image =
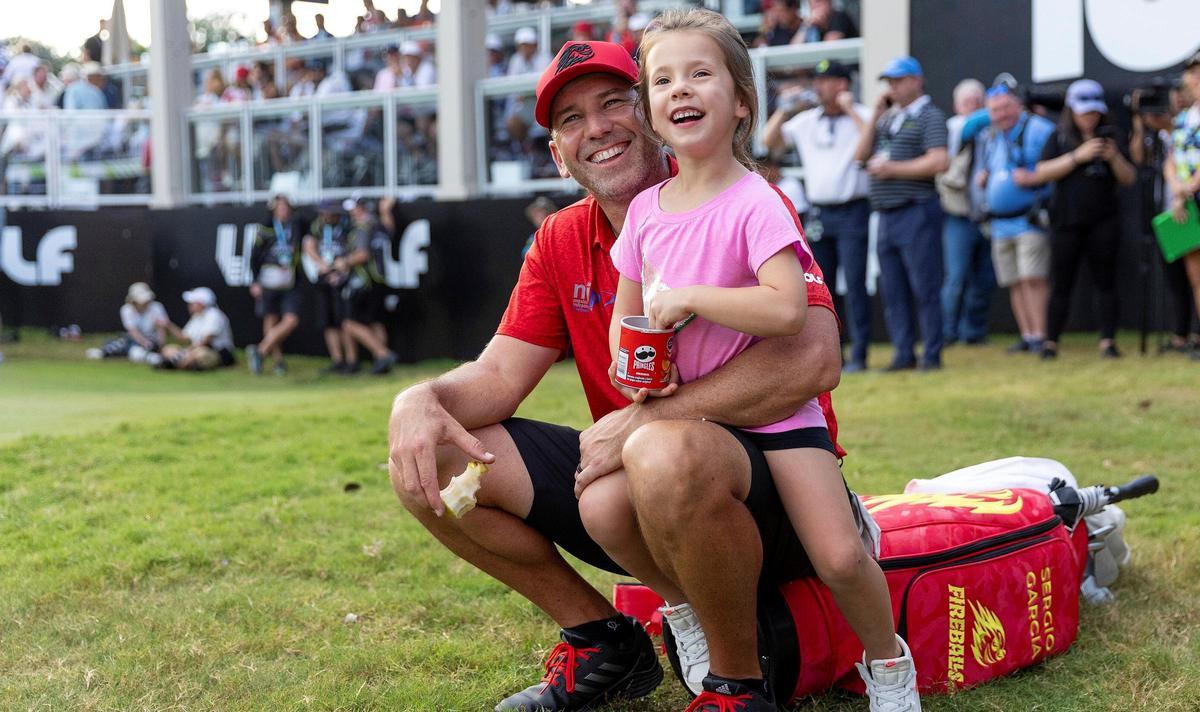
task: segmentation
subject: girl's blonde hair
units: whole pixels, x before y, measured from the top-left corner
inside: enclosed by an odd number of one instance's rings
[[[757,123],[758,107],[752,66],[746,43],[734,26],[722,15],[703,8],[673,8],[665,11],[652,22],[644,33],[638,52],[639,76],[638,87],[640,107],[647,127],[654,134],[650,118],[649,93],[649,78],[645,61],[654,44],[670,31],[691,31],[704,33],[715,41],[722,53],[725,65],[732,77],[736,96],[749,110],[748,116],[741,119],[735,130],[732,143],[734,158],[753,171],[756,167],[752,152],[751,141]]]

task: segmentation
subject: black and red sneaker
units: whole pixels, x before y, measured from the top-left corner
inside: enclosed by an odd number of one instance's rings
[[[694,699],[685,712],[777,712],[778,708],[770,697],[739,683],[708,675],[702,682],[704,691]]]
[[[663,680],[663,671],[650,638],[639,623],[630,618],[634,633],[620,642],[592,642],[566,629],[561,632],[562,641],[552,650],[545,664],[546,673],[540,682],[503,700],[494,708],[496,712],[549,712],[590,710],[613,701],[637,699],[650,694]]]

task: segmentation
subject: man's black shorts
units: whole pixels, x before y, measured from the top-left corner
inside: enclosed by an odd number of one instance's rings
[[[627,575],[588,535],[582,523],[574,491],[575,475],[579,460],[579,430],[520,418],[511,418],[501,423],[513,440],[530,475],[534,491],[533,505],[525,521],[574,556],[595,567],[618,574]],[[756,523],[763,546],[762,583],[773,583],[814,575],[811,564],[787,518],[762,452],[745,433],[735,428],[722,426],[736,438],[751,462],[751,488],[745,501]]]
[[[336,329],[340,327],[345,316],[340,295],[340,288],[331,285],[323,278],[316,284],[317,304],[317,310],[318,320],[322,329]]]
[[[284,314],[292,314],[299,317],[302,303],[301,294],[298,288],[282,290],[263,289],[261,297],[257,301],[256,310],[259,317],[274,316],[278,317]]]

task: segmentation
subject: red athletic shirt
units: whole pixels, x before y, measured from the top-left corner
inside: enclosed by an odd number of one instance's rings
[[[551,215],[536,232],[534,242],[527,254],[518,280],[496,333],[573,355],[594,421],[630,402],[612,387],[607,373],[611,360],[609,345],[609,328],[619,277],[609,253],[616,238],[599,204],[590,195]],[[834,310],[831,296],[819,267],[814,263],[811,273],[816,278],[807,283],[809,304]],[[830,436],[840,457],[846,453],[837,442],[837,423],[829,393],[821,393],[819,402],[825,415]],[[777,192],[795,216],[791,202],[776,188]],[[796,226],[803,232],[797,215]]]

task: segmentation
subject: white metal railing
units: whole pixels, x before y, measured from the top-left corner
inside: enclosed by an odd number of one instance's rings
[[[188,168],[188,200],[197,203],[236,202],[253,203],[267,199],[274,192],[283,191],[304,202],[357,195],[407,199],[434,194],[437,189],[436,138],[420,133],[436,125],[436,88],[404,88],[386,92],[361,92],[192,108],[187,113],[181,159]]]
[[[149,162],[150,112],[145,110],[100,110],[92,111],[29,110],[0,112],[0,204],[8,208],[31,207],[46,208],[149,204],[151,191]]]

